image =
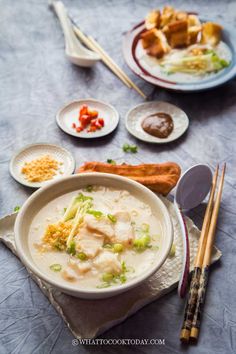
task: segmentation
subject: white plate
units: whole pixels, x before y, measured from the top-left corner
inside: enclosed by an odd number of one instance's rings
[[[98,100],[92,99],[82,99],[80,100],[74,101],[68,104],[58,111],[56,117],[57,123],[62,130],[67,133],[73,136],[81,138],[96,138],[104,136],[110,134],[114,130],[115,130],[118,124],[119,120],[119,115],[116,109],[112,106],[104,102]],[[90,132],[90,133],[85,130],[81,132],[77,132],[72,128],[72,124],[75,123],[78,125],[78,119],[80,107],[84,104],[88,105],[92,110],[97,110],[99,114],[99,117],[103,118],[105,123],[103,128],[94,132]]]
[[[161,144],[170,142],[175,140],[179,138],[187,129],[189,125],[189,120],[185,112],[176,106],[166,102],[158,101],[154,101],[141,104],[136,106],[127,113],[126,118],[126,127],[129,132],[137,138],[143,141],[153,143]],[[171,133],[167,138],[159,138],[151,135],[145,132],[142,127],[141,124],[144,118],[148,116],[159,112],[163,112],[168,114],[172,117],[174,125],[173,131]]]
[[[38,143],[29,145],[18,151],[11,159],[9,169],[12,176],[15,180],[24,185],[30,187],[34,188],[38,188],[54,180],[64,176],[69,176],[74,172],[75,166],[75,161],[73,157],[70,152],[63,148],[59,146],[51,144],[43,143]],[[45,155],[50,155],[58,161],[63,163],[62,164],[59,170],[60,172],[54,176],[51,180],[40,182],[29,182],[24,176],[21,171],[25,163]]]

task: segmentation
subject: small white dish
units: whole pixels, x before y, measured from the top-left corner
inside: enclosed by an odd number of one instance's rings
[[[88,299],[98,299],[110,297],[119,294],[140,284],[161,268],[163,264],[168,257],[173,240],[173,229],[169,213],[165,205],[159,197],[146,187],[137,182],[122,176],[110,174],[93,172],[95,173],[83,173],[67,177],[61,179],[50,183],[32,194],[26,201],[18,213],[14,228],[17,253],[26,267],[43,280],[63,292],[73,296]],[[106,186],[104,187],[126,190],[135,196],[140,200],[149,205],[156,217],[160,223],[163,237],[158,255],[152,265],[142,273],[126,283],[112,287],[97,289],[99,288],[90,289],[74,286],[73,283],[64,284],[60,279],[56,280],[48,273],[40,270],[31,255],[29,247],[30,227],[35,216],[43,207],[53,200],[70,192],[76,191],[87,186],[88,184]]]
[[[31,144],[26,146],[13,155],[10,162],[9,169],[10,173],[15,180],[24,185],[28,187],[34,188],[38,188],[48,183],[61,177],[68,176],[74,172],[75,168],[75,161],[73,157],[69,151],[59,146],[51,144],[43,143],[38,143],[36,144]],[[24,176],[21,171],[23,166],[24,166],[25,162],[29,162],[40,157],[46,155],[50,155],[62,164],[57,174],[51,179],[47,181],[39,182],[29,182]]]
[[[189,120],[185,112],[176,106],[172,104],[166,102],[160,101],[153,101],[151,102],[147,102],[136,106],[129,111],[126,116],[126,127],[130,134],[143,141],[151,143],[155,143],[159,144],[168,143],[173,141],[177,139],[184,134],[187,129],[189,125]],[[173,131],[171,133],[167,138],[159,138],[151,135],[144,131],[141,125],[144,118],[148,116],[158,112],[163,112],[168,114],[172,117],[174,125]]]
[[[75,101],[73,101],[66,105],[61,109],[57,112],[56,119],[58,125],[62,130],[68,134],[76,137],[88,139],[101,137],[109,134],[116,129],[119,121],[119,115],[116,109],[112,106],[104,102],[94,99],[82,99]],[[75,123],[78,125],[79,121],[78,122],[79,111],[83,104],[87,105],[93,110],[98,111],[99,117],[104,119],[104,127],[100,130],[93,132],[88,132],[85,130],[81,132],[77,132],[73,127],[72,129],[72,124]]]

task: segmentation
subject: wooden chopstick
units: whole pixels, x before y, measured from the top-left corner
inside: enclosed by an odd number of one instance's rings
[[[122,70],[114,61],[104,50],[99,44],[99,43],[94,40],[91,36],[88,37],[94,45],[100,52],[100,53],[108,58],[110,58],[109,59],[111,63],[119,72],[125,79],[131,87],[132,88],[136,90],[142,97],[146,99],[147,97],[136,85],[136,84],[132,82],[132,81]]]
[[[205,252],[203,260],[200,282],[197,301],[194,316],[193,318],[191,331],[190,335],[190,339],[196,341],[198,338],[200,326],[200,320],[205,298],[208,280],[209,272],[209,268],[211,260],[213,246],[214,244],[215,234],[217,222],[220,206],[223,188],[225,172],[226,168],[226,163],[224,165],[219,185],[219,189],[217,194],[215,203],[209,228],[208,236],[207,238]]]
[[[114,67],[121,77],[123,77],[126,82],[127,86],[130,88],[132,87],[130,82],[129,84],[129,80],[130,80],[127,76],[116,63],[104,50],[99,44],[100,43],[96,42],[92,36],[88,36],[88,38],[93,45],[96,50],[100,55],[108,60],[109,60],[110,64]]]
[[[125,73],[114,61],[104,50],[91,36],[87,37],[77,26],[73,25],[73,29],[78,38],[90,49],[100,54],[102,60],[110,69],[127,87],[132,88],[138,92],[143,98],[147,99],[147,97],[132,81]]]
[[[217,182],[219,165],[218,164],[213,178],[211,190],[207,206],[205,213],[203,224],[199,241],[197,254],[195,258],[194,268],[191,280],[189,294],[186,305],[184,319],[180,336],[180,340],[184,342],[188,342],[190,335],[191,328],[197,300],[198,294],[199,283],[201,274],[201,269],[205,250],[207,237],[207,233],[209,229],[210,221],[212,213],[213,207],[214,196]]]
[[[73,29],[78,38],[90,49],[94,51],[100,55],[102,60],[110,69],[127,87],[131,88],[130,84],[127,81],[123,76],[119,74],[119,73],[115,67],[111,67],[110,64],[109,60],[103,55],[102,56],[100,52],[89,39],[88,37],[83,34],[83,33],[78,27],[74,26],[73,25]]]

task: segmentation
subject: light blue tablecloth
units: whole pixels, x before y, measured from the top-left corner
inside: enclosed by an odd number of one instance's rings
[[[0,205],[1,215],[11,212],[16,205],[21,205],[32,192],[15,182],[8,173],[8,165],[13,152],[27,144],[37,142],[48,142],[60,144],[73,152],[78,166],[87,160],[104,160],[111,158],[128,163],[174,161],[180,164],[183,170],[196,163],[206,163],[214,169],[217,162],[227,161],[227,172],[216,242],[223,253],[222,261],[212,269],[198,346],[187,348],[182,347],[179,342],[179,333],[183,316],[183,303],[174,292],[146,307],[123,323],[105,333],[102,338],[165,338],[165,346],[113,347],[72,346],[72,336],[61,319],[31,279],[21,264],[4,246],[0,244],[0,353],[78,353],[162,353],[225,354],[236,353],[236,259],[235,206],[236,148],[235,144],[236,132],[236,80],[220,88],[207,92],[195,94],[171,93],[152,86],[135,77],[126,66],[122,57],[121,48],[122,33],[141,20],[150,8],[161,6],[164,2],[116,0],[65,1],[71,13],[87,33],[92,34],[139,86],[156,100],[163,100],[176,104],[186,111],[190,120],[190,127],[187,134],[175,143],[163,146],[151,145],[136,141],[125,129],[124,118],[128,109],[143,101],[141,97],[128,89],[106,68],[100,63],[92,69],[81,69],[70,64],[65,58],[62,32],[57,19],[49,9],[46,1],[39,0],[6,1],[0,0],[1,15],[0,28],[0,80],[1,84],[0,109]],[[97,141],[82,142],[63,133],[55,124],[55,112],[68,101],[84,97],[92,97],[105,100],[114,105],[120,113],[121,120],[117,131],[112,135]],[[236,1],[192,1],[168,1],[183,9],[198,11],[208,16],[235,26],[236,22]],[[126,142],[138,143],[139,151],[137,155],[124,155],[121,146]],[[190,214],[200,227],[204,209],[200,207]]]

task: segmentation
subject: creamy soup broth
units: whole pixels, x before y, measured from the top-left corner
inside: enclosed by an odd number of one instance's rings
[[[50,202],[40,210],[34,218],[30,228],[28,241],[31,254],[34,261],[38,268],[55,280],[59,280],[63,284],[73,283],[75,287],[87,289],[112,286],[118,285],[142,274],[151,268],[161,248],[162,232],[160,222],[153,214],[150,207],[125,190],[118,190],[111,188],[97,186],[93,186],[92,191],[88,192],[87,190],[83,189],[61,196]],[[83,243],[82,253],[80,247],[81,240],[75,243],[80,248],[77,255],[70,254],[65,250],[50,249],[46,243],[46,250],[43,238],[48,225],[57,224],[63,217],[65,210],[70,204],[72,199],[81,193],[92,198],[92,206],[90,209],[97,211],[102,214],[101,218],[97,218],[90,214],[86,213],[83,220],[87,219],[92,225],[92,233],[87,224],[83,221],[76,232],[76,239],[79,240],[81,231]],[[94,250],[86,245],[86,231],[92,238],[95,232],[97,239],[101,243],[96,251],[96,255],[92,254]],[[135,247],[135,240],[148,235],[150,240],[146,246],[142,249]],[[107,233],[112,235],[111,239],[100,232],[104,228]],[[122,251],[114,249],[114,244],[123,245],[118,247],[123,248]],[[52,265],[60,265],[60,270],[55,270],[51,269]],[[85,260],[77,257],[85,253]],[[112,215],[112,221],[108,219],[107,215]],[[126,240],[126,232],[130,240]],[[104,274],[108,277],[104,281]],[[116,232],[119,237],[116,240]],[[73,223],[73,218],[69,223]],[[102,228],[99,232],[97,229]]]

